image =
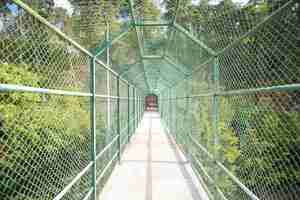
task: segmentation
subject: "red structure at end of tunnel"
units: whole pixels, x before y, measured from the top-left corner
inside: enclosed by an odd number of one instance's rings
[[[156,95],[152,94],[145,97],[146,112],[147,111],[158,111],[158,97]]]

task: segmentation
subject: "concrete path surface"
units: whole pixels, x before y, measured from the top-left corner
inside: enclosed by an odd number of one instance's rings
[[[122,157],[121,164],[117,165],[102,192],[99,199],[104,200],[208,200],[207,196],[197,179],[187,160],[177,147],[172,138],[164,132],[158,113],[152,112],[145,113],[145,114],[140,126],[135,134],[126,148]]]

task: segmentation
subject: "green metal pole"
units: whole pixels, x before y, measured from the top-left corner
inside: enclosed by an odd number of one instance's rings
[[[136,115],[135,110],[135,94],[136,96],[135,91],[137,89],[133,88],[133,133],[135,133],[135,128],[136,130],[135,124],[136,116],[135,113]]]
[[[177,101],[178,100],[174,99],[174,112],[175,110],[174,115],[174,129],[175,139],[177,142],[177,116],[176,118],[177,110]],[[177,95],[176,88],[174,88],[174,95],[176,98]]]
[[[187,119],[187,129],[186,127],[187,133],[186,143],[187,147],[187,158],[189,162],[191,162],[192,152],[192,146],[189,139],[189,135],[193,134],[192,133],[192,119],[191,115],[193,110],[190,107],[190,99],[188,97],[190,96],[191,92],[190,84],[189,84],[190,79],[186,79],[186,107],[187,111],[186,115]]]
[[[138,94],[137,101],[137,108],[138,112],[137,113],[137,120],[138,118],[137,122],[139,125],[140,120],[140,99]],[[138,125],[137,124],[137,126],[138,126]]]
[[[174,26],[176,29],[177,30],[184,34],[189,38],[203,49],[204,49],[210,54],[214,56],[216,55],[216,52],[194,36],[188,31],[183,27],[175,22],[174,25]]]
[[[121,161],[121,141],[120,124],[120,80],[118,76],[117,79],[117,98],[118,96],[117,101],[117,126],[118,142],[118,160],[120,164]]]
[[[93,195],[92,199],[95,200],[97,199],[96,184],[96,139],[96,90],[95,85],[96,87],[95,72],[95,60],[93,57],[90,61],[91,83],[90,81],[90,91],[92,94],[91,98],[90,98],[91,118],[91,158],[93,163],[92,172],[92,181]]]
[[[107,136],[106,135],[107,140],[107,144],[109,143],[112,138],[111,129],[111,99],[109,98],[107,98],[107,132],[106,130]],[[110,96],[111,93],[110,88],[110,71],[106,70],[106,91],[108,96]],[[106,55],[106,63],[109,68],[110,65],[110,48],[107,48]],[[109,33],[110,28],[109,23],[106,23],[106,40],[107,42],[110,40]],[[113,153],[110,149],[109,157],[113,156]]]
[[[213,108],[212,115],[212,128],[214,140],[213,142],[214,144],[213,153],[215,160],[218,160],[218,151],[217,151],[219,143],[219,127],[218,129],[219,121],[219,97],[218,95],[214,95],[212,100],[213,100],[212,104]],[[215,93],[217,93],[219,89],[219,74],[218,57],[215,57],[213,64],[213,71],[214,89]],[[217,164],[216,166],[214,162],[215,167],[214,182],[216,187],[216,183],[218,182],[218,176],[219,174]]]
[[[148,90],[150,91],[150,86],[149,82],[147,78],[145,67],[142,57],[143,57],[143,47],[144,47],[142,43],[142,41],[138,32],[138,30],[136,26],[134,26],[135,31],[137,39],[139,52],[140,57],[142,61],[141,60],[142,69],[144,77]],[[136,24],[136,22],[134,10],[134,1],[132,0],[128,0],[130,8],[130,13],[133,23]]]
[[[130,85],[128,85],[128,89],[127,91],[128,95],[127,96],[128,98],[127,105],[128,103],[127,107],[128,105],[127,110],[127,134],[128,144],[130,141]]]
[[[97,49],[95,53],[95,57],[96,57],[100,56],[104,51],[105,53],[105,50],[109,49],[113,44],[120,40],[128,34],[131,29],[128,29],[126,30],[116,37],[111,41],[109,40],[111,39],[107,40],[106,39],[106,43],[105,47],[101,48],[102,49]]]
[[[137,121],[138,123],[137,118],[138,114],[137,103],[137,90],[135,90],[135,114],[136,118],[135,123],[135,129],[137,129]]]
[[[136,26],[156,26],[154,27],[159,26],[169,26],[173,25],[169,23],[165,23],[153,22],[148,22],[148,20],[145,24],[145,22],[137,22],[133,25]]]

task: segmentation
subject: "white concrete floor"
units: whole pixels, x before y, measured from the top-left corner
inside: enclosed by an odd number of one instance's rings
[[[189,200],[208,200],[208,197],[201,186],[185,156],[179,150],[171,137],[164,132],[158,113],[149,112],[145,114],[141,124],[131,141],[126,148],[123,154],[121,164],[117,165],[102,192],[99,199],[108,200]]]

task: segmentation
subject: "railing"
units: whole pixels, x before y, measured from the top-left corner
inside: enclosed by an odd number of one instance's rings
[[[300,79],[299,62],[299,1],[256,1],[249,6],[237,6],[228,1],[216,6],[203,1],[196,7],[179,0],[169,1],[170,20],[165,23],[149,21],[145,23],[146,15],[141,8],[148,2],[129,0],[125,10],[132,16],[128,29],[113,38],[108,23],[105,30],[96,32],[105,35],[103,48],[98,48],[92,53],[66,34],[20,0],[11,0],[0,4],[0,22],[6,9],[11,9],[4,29],[0,23],[0,195],[4,199],[91,199],[96,200],[105,182],[137,127],[143,113],[145,92],[159,91],[159,110],[169,133],[174,135],[178,144],[186,153],[200,180],[211,199],[232,199],[241,200],[256,199],[277,200],[298,198],[300,179],[299,121],[300,117],[299,102]],[[129,65],[118,71],[119,66],[112,57],[112,50],[125,35],[136,36],[135,52],[127,60]],[[163,50],[162,55],[144,54],[145,40],[152,39],[156,42],[162,38],[166,39],[158,43]],[[135,86],[122,77],[131,77]],[[150,29],[149,39],[142,33]],[[143,83],[143,90],[138,88]]]
[[[201,41],[185,29],[174,31],[174,34],[181,34],[170,40],[170,46],[165,53],[185,58],[182,52],[186,51],[193,54],[188,45],[179,53],[171,49],[191,41],[196,41],[200,50],[199,57],[203,56],[202,64],[195,65],[191,69],[191,75],[179,83],[173,85],[161,92],[159,99],[159,108],[167,131],[175,137],[178,144],[187,154],[194,169],[198,173],[199,178],[211,199],[234,199],[238,200],[247,199],[259,200],[266,199],[270,200],[297,199],[299,195],[299,179],[298,175],[300,171],[299,130],[299,99],[300,85],[298,61],[289,58],[297,57],[299,45],[294,45],[299,34],[299,14],[297,18],[294,10],[299,10],[299,2],[293,1],[285,1],[278,4],[276,8],[244,34],[234,30],[239,37],[221,48],[221,42],[213,49],[203,45]],[[218,30],[209,26],[225,27],[225,21],[220,21],[224,17],[229,21],[239,20],[236,13],[249,12],[242,8],[226,12],[225,16],[216,16],[215,19],[219,21],[209,21],[201,27],[204,31]],[[289,51],[284,51],[285,46],[289,46]],[[188,40],[181,35],[189,35]],[[281,55],[282,61],[275,56]],[[230,34],[225,31],[219,34]]]
[[[96,199],[115,165],[120,160],[124,148],[137,128],[143,113],[143,92],[132,85],[111,68],[110,59],[110,45],[102,52],[93,54],[62,32],[32,9],[21,1],[16,0],[16,14],[13,19],[13,30],[8,30],[0,38],[1,47],[0,52],[0,147],[0,199]],[[106,61],[101,60],[98,56],[102,53],[106,53]],[[107,30],[107,38],[109,38],[109,31]],[[116,37],[111,43],[115,43]]]

